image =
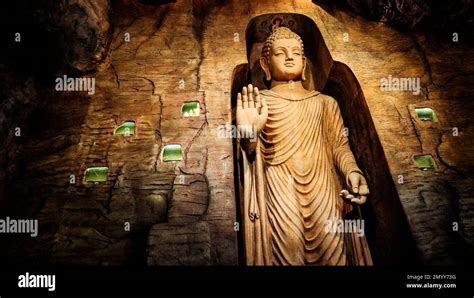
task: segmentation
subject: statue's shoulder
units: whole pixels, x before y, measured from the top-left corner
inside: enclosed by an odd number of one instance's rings
[[[318,95],[320,98],[320,100],[324,101],[327,105],[332,106],[338,106],[337,100],[332,97],[332,96],[321,93]]]
[[[329,102],[334,102],[338,103],[337,102],[332,96],[326,94],[320,93],[318,96],[321,98],[319,99]]]

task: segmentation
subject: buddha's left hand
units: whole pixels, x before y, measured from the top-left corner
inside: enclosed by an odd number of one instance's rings
[[[367,195],[370,193],[368,187],[366,180],[360,173],[356,172],[350,172],[348,179],[350,192],[344,189],[340,192],[340,196],[345,199],[350,200],[350,202],[356,204],[361,205],[365,203],[367,199]]]

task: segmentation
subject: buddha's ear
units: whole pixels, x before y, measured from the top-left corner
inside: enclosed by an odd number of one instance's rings
[[[305,72],[307,64],[306,62],[306,58],[305,57],[301,58],[303,59],[303,65],[302,74],[302,78],[301,76],[302,81],[305,81],[306,79]]]
[[[265,73],[266,79],[267,81],[271,81],[271,73],[269,67],[265,58],[263,57],[261,57],[260,60],[260,64]]]

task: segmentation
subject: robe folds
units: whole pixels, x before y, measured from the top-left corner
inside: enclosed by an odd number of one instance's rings
[[[299,98],[286,98],[270,90],[263,90],[259,92],[266,100],[269,112],[266,125],[258,137],[255,153],[249,156],[241,149],[243,164],[243,197],[242,212],[244,219],[244,236],[247,265],[347,265],[345,236],[340,232],[326,231],[327,221],[342,220],[349,205],[338,195],[341,190],[341,178],[347,182],[350,172],[361,172],[357,165],[348,143],[341,114],[337,102],[329,96],[313,91]]]

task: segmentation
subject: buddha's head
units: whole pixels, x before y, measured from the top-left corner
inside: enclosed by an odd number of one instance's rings
[[[272,80],[279,81],[290,81],[306,80],[304,75],[306,64],[306,59],[304,55],[304,46],[301,37],[286,27],[279,27],[272,31],[272,32],[266,40],[263,47],[260,60],[260,64],[264,71],[268,81]]]

